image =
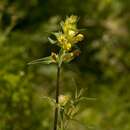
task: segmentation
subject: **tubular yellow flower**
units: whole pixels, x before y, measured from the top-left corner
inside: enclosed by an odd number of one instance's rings
[[[71,16],[65,20],[65,23],[70,24],[74,24],[78,21],[78,17],[74,15]]]
[[[84,37],[83,34],[80,34],[77,28],[77,25],[78,17],[73,15],[69,17],[63,22],[63,20],[61,24],[62,29],[59,33],[55,33],[55,34],[57,41],[53,41],[56,43],[58,43],[57,45],[66,52],[70,52],[73,46],[77,43],[83,40]]]
[[[59,43],[59,46],[65,50],[67,51],[71,49],[72,46],[70,42],[68,42],[68,40],[64,34],[62,34],[58,36],[57,39]]]
[[[72,30],[70,30],[69,29],[68,34],[70,37],[74,37],[76,34],[76,32]]]
[[[70,31],[68,30],[72,30],[76,31],[77,29],[76,24],[78,20],[78,17],[73,15],[71,16],[65,20],[65,21],[62,28],[63,28],[64,33],[66,34]]]
[[[57,39],[61,45],[62,44],[63,44],[67,41],[64,34],[62,34],[58,36]]]
[[[71,43],[64,43],[63,45],[63,49],[69,51],[70,50],[72,46]]]
[[[76,39],[78,42],[83,40],[84,38],[83,34],[78,34],[76,37]]]
[[[73,45],[74,44],[75,44],[83,40],[84,38],[83,34],[78,34],[77,36],[73,37],[71,41]]]

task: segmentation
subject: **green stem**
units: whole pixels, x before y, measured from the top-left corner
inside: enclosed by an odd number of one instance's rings
[[[63,120],[61,120],[61,130],[64,130],[64,127]]]
[[[59,97],[58,99],[59,95],[59,88],[60,74],[60,67],[61,66],[57,65],[57,76],[56,89],[56,98],[55,96],[56,102],[55,112],[54,119],[54,129],[52,130],[57,130],[58,120],[58,109]]]

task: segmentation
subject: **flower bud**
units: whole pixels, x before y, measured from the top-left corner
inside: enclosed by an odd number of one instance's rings
[[[82,41],[84,38],[83,34],[78,34],[76,37],[77,42],[78,41]]]
[[[65,22],[71,24],[75,24],[77,22],[78,18],[77,16],[73,15],[71,16],[68,18],[67,18]]]
[[[56,63],[58,56],[56,53],[52,52],[51,55],[53,62]]]
[[[72,30],[69,30],[68,33],[70,37],[74,37],[76,34],[76,32]]]
[[[59,98],[59,103],[61,106],[65,106],[68,102],[70,98],[70,96],[68,95],[60,95]]]
[[[77,49],[73,51],[73,55],[75,56],[79,56],[80,54],[80,50]]]
[[[67,62],[72,60],[74,57],[74,56],[73,52],[69,52],[71,53],[67,53],[65,56],[64,54],[63,61]]]

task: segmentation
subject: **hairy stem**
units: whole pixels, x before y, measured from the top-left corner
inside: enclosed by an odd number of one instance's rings
[[[59,95],[59,88],[60,74],[60,67],[61,66],[57,65],[57,75],[56,88],[56,98],[55,96],[56,102],[55,112],[54,119],[54,129],[52,130],[57,130],[58,120],[58,109],[59,97],[58,99]]]

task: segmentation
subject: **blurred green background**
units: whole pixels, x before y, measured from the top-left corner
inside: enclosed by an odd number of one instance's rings
[[[80,18],[78,27],[85,29],[84,33],[85,37],[84,41],[80,45],[82,52],[80,56],[69,64],[65,64],[62,69],[61,76],[61,94],[68,93],[68,92],[73,94],[75,90],[75,82],[79,88],[88,88],[84,96],[97,98],[95,100],[82,103],[80,114],[76,116],[80,123],[72,121],[68,130],[130,130],[130,53],[130,0],[0,0],[0,130],[51,130],[53,126],[53,107],[45,100],[41,98],[44,96],[54,97],[55,92],[56,68],[54,65],[43,65],[41,64],[28,66],[27,63],[38,58],[50,55],[51,51],[55,51],[57,49],[49,43],[47,38],[52,31],[57,31],[59,27],[59,21],[72,14],[78,15]]]

